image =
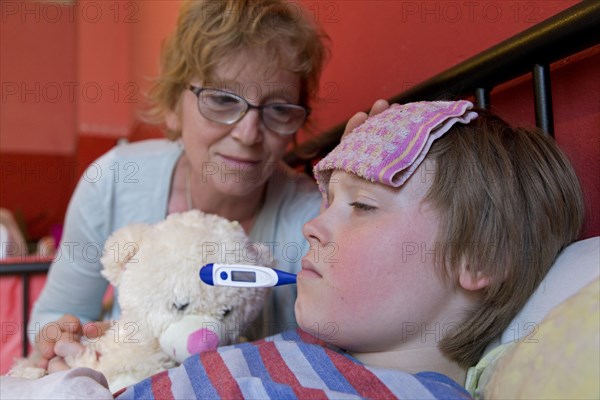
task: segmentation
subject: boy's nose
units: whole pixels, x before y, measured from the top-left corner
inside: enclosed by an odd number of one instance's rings
[[[303,225],[303,234],[309,243],[311,245],[315,244],[322,243],[326,240],[326,233],[325,226],[323,222],[323,215],[322,213],[317,216]]]
[[[259,110],[251,109],[242,117],[242,119],[236,123],[231,132],[232,137],[239,141],[246,146],[251,146],[262,141],[263,137],[263,131],[262,122],[260,118]]]

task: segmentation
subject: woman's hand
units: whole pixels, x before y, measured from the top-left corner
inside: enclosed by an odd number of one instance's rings
[[[48,373],[51,373],[71,368],[65,363],[65,357],[77,355],[85,349],[80,342],[82,336],[93,338],[101,336],[110,326],[109,321],[91,322],[84,324],[74,315],[66,314],[57,321],[48,324],[43,327],[36,337],[36,348],[39,358],[37,366],[41,368],[47,369]]]
[[[379,99],[373,104],[370,111],[368,115],[364,112],[359,112],[354,115],[349,119],[347,123],[342,137],[354,129],[362,124],[369,116],[376,115],[389,108],[390,104],[384,99]]]

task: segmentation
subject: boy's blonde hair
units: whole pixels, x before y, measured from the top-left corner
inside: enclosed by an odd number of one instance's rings
[[[483,301],[469,313],[462,326],[441,340],[440,347],[445,354],[465,367],[476,364],[486,346],[504,330],[540,283],[560,251],[578,238],[583,220],[584,209],[583,198],[577,177],[569,161],[552,139],[539,132],[512,128],[501,119],[482,110],[476,110],[481,116],[467,125],[458,124],[433,144],[423,167],[435,170],[433,182],[426,198],[440,210],[440,229],[437,251],[442,278],[458,280],[458,270],[467,265],[470,272],[491,278],[491,285],[485,289]]]
[[[161,72],[149,94],[150,107],[145,114],[145,119],[151,123],[163,124],[167,112],[175,110],[181,93],[189,87],[189,80],[199,79],[205,83],[215,79],[214,70],[216,65],[248,50],[258,50],[263,54],[265,65],[287,69],[300,76],[300,105],[308,107],[310,100],[316,96],[320,76],[327,51],[323,43],[325,34],[303,16],[304,10],[295,3],[290,3],[280,0],[198,0],[186,2],[181,9],[175,33],[165,44],[162,51]],[[181,135],[181,131],[167,131],[167,137],[173,140]]]

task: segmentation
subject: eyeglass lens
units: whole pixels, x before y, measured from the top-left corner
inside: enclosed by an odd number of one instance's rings
[[[203,116],[213,121],[228,124],[232,124],[240,120],[250,108],[259,108],[261,112],[261,117],[265,125],[271,130],[277,133],[286,135],[291,134],[298,130],[305,121],[307,114],[306,110],[301,106],[290,104],[270,104],[258,107],[252,106],[242,98],[227,92],[213,89],[204,89],[199,93],[198,100],[199,110]]]

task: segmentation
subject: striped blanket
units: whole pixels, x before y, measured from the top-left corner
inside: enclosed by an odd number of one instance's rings
[[[469,394],[462,387],[447,377],[436,372],[425,372],[412,375],[401,371],[367,367],[349,355],[332,348],[303,332],[287,332],[260,341],[223,347],[217,350],[190,357],[180,366],[153,376],[116,394],[117,399],[218,399],[301,399],[309,398],[318,399],[347,399],[366,398],[389,399],[399,398],[408,399],[469,399]]]

